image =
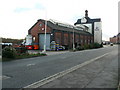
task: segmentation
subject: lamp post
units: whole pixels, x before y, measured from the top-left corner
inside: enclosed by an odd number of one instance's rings
[[[118,35],[116,35],[116,45],[118,42]]]
[[[46,50],[46,36],[47,24],[47,20],[45,20],[45,32],[44,43],[44,51],[43,51],[45,54]]]
[[[46,53],[46,36],[47,24],[47,10],[45,13],[45,19],[46,17],[45,24],[45,31],[44,44],[44,48],[43,52]]]
[[[74,25],[73,28],[73,52],[75,50],[74,45]]]

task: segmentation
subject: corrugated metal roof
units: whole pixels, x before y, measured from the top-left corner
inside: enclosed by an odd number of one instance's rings
[[[83,31],[83,28],[82,27],[81,28],[79,27],[79,30],[78,27],[75,26],[73,26],[73,28],[72,28],[72,25],[69,24],[66,24],[66,26],[63,26],[59,24],[65,24],[65,23],[61,23],[61,22],[52,22],[51,20],[47,20],[47,24],[51,28],[56,30],[61,30],[61,31],[68,31],[68,32],[73,32],[73,29],[74,29],[74,32],[76,32],[76,33],[86,34],[86,35],[93,35],[86,31]],[[45,20],[42,19],[40,19],[29,29],[29,34],[32,28],[40,21],[42,21],[43,23],[45,23]],[[67,26],[67,25],[70,25],[70,26]],[[81,30],[80,30],[81,29]]]
[[[73,26],[73,28],[65,27],[58,24],[60,23],[56,23],[56,24],[51,22],[51,21],[48,20],[47,23],[47,25],[53,29],[65,31],[73,32],[73,30],[74,28],[74,32],[84,34],[91,35],[93,35],[88,32],[82,30],[84,29],[82,27],[81,30],[76,29],[79,27]],[[41,20],[44,22],[45,22],[45,20]]]

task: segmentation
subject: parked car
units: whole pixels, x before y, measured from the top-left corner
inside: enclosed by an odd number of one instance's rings
[[[63,50],[65,50],[65,47],[63,46],[57,46],[56,49],[56,51]]]
[[[63,46],[59,46],[59,50],[65,50],[65,47]]]
[[[110,46],[113,46],[113,43],[110,43]]]
[[[26,45],[25,47],[29,50],[33,50],[34,49],[33,45]]]

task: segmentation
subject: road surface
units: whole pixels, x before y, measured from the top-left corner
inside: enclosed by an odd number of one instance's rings
[[[4,78],[3,79],[3,88],[22,88],[27,86],[33,83],[38,81],[55,74],[68,69],[77,65],[80,64],[105,54],[108,53],[115,53],[108,56],[110,57],[107,57],[111,60],[113,59],[117,60],[118,59],[117,56],[118,47],[116,46],[108,46],[108,47],[97,49],[86,50],[82,51],[72,52],[68,52],[63,54],[55,55],[46,56],[42,57],[38,57],[26,59],[16,60],[17,61],[3,62],[2,64],[2,68],[3,72],[2,73]],[[116,63],[113,62],[113,66],[117,66]],[[107,58],[103,58],[104,61]],[[115,85],[118,83],[117,81]],[[116,78],[114,79],[117,79],[117,75]]]

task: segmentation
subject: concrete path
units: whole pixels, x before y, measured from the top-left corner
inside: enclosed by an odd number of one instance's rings
[[[69,52],[70,51],[46,51],[46,54],[49,55],[61,54]],[[44,53],[42,51],[38,50],[28,50],[28,53],[31,53],[29,54],[34,53],[32,54],[36,53],[34,54],[39,53]]]

